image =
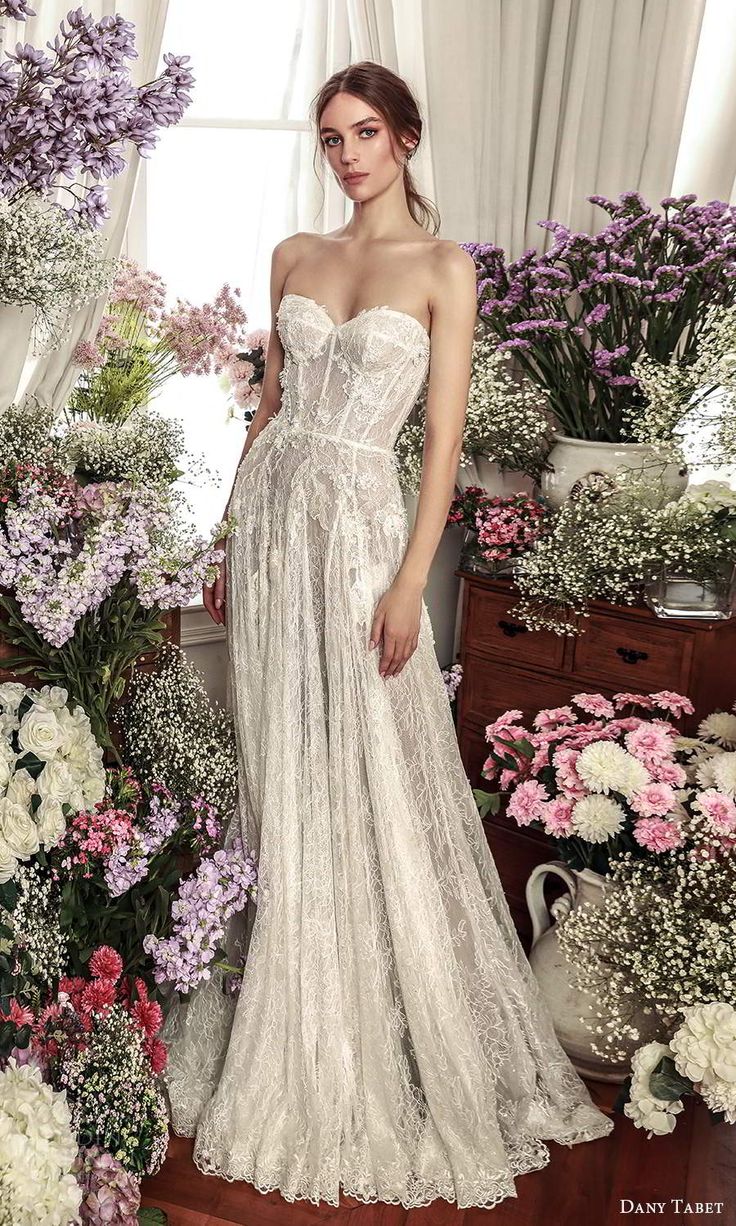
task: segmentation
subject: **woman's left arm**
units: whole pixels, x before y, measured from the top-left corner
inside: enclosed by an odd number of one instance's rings
[[[419,635],[422,595],[428,579],[430,567],[443,532],[454,491],[466,415],[477,304],[475,263],[469,254],[452,241],[439,248],[434,282],[437,288],[432,305],[431,348],[421,480],[414,527],[400,567],[393,582],[376,606],[371,631],[369,650],[384,640],[378,672],[385,677],[399,673],[416,648]]]

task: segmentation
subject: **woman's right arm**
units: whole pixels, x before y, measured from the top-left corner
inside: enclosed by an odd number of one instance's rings
[[[276,326],[276,317],[288,271],[294,259],[294,245],[299,235],[293,235],[277,244],[272,254],[270,284],[271,324],[262,388],[258,407],[249,426],[231,490],[222,518],[227,519],[237,477],[237,473],[244,458],[260,432],[280,410],[282,391],[278,378],[284,364],[284,352]],[[218,577],[212,586],[203,584],[203,603],[213,620],[220,625],[225,623],[225,601],[226,565],[224,559],[220,566]],[[224,548],[226,539],[222,538],[216,543],[219,548]]]

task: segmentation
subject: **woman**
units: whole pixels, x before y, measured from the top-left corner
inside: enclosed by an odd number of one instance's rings
[[[227,566],[203,599],[214,620],[227,625],[240,764],[240,811],[234,824],[259,857],[258,903],[250,933],[231,933],[231,947],[248,951],[240,996],[233,1004],[212,980],[172,1022],[168,1079],[175,1129],[196,1137],[194,1157],[201,1169],[300,1199],[338,1203],[340,1191],[361,1200],[420,1205],[439,1197],[466,1206],[490,1206],[516,1193],[513,1177],[549,1162],[548,1138],[570,1145],[610,1133],[613,1123],[597,1110],[560,1046],[516,932],[464,770],[422,594],[452,496],[466,408],[476,304],[474,264],[459,246],[426,231],[434,210],[415,192],[407,163],[420,141],[422,122],[404,81],[375,63],[352,64],[326,82],[312,105],[323,157],[354,206],[351,221],[330,235],[297,234],[277,245],[272,267],[273,324],[260,406],[248,434],[229,505],[240,527],[227,544]],[[392,446],[429,371],[426,438],[418,515],[410,541]]]

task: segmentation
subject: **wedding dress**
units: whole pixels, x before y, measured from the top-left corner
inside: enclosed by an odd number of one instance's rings
[[[222,993],[220,971],[169,1014],[164,1035],[171,1045],[166,1077],[175,1132],[195,1137],[194,1160],[201,1170],[295,1198],[338,1205],[340,1191],[358,1199],[420,1206],[436,1198],[486,1208],[516,1194],[514,1177],[549,1163],[548,1139],[569,1145],[610,1134],[614,1123],[598,1110],[559,1044],[509,911],[461,758],[426,606],[422,600],[419,644],[399,675],[379,677],[380,647],[367,649],[374,608],[402,562],[409,530],[392,447],[427,374],[430,350],[428,332],[416,317],[385,305],[368,308],[339,325],[310,297],[287,292],[276,317],[285,352],[282,407],[255,439],[237,473],[231,508],[240,525],[227,544],[227,627],[239,760],[239,808],[233,826],[258,856],[257,906],[230,928],[231,957],[248,950],[238,999]]]

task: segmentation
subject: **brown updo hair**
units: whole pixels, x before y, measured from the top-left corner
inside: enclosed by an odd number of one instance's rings
[[[317,142],[315,149],[315,161],[318,153],[322,153],[319,130],[322,113],[330,100],[339,92],[346,92],[360,97],[384,119],[397,146],[407,137],[416,141],[414,148],[408,151],[403,173],[407,205],[412,218],[435,235],[439,232],[440,216],[436,207],[430,200],[419,193],[409,168],[408,161],[415,153],[421,137],[423,123],[415,97],[405,81],[391,70],[374,61],[360,61],[334,73],[323,85],[311,103],[310,117],[316,128]]]

